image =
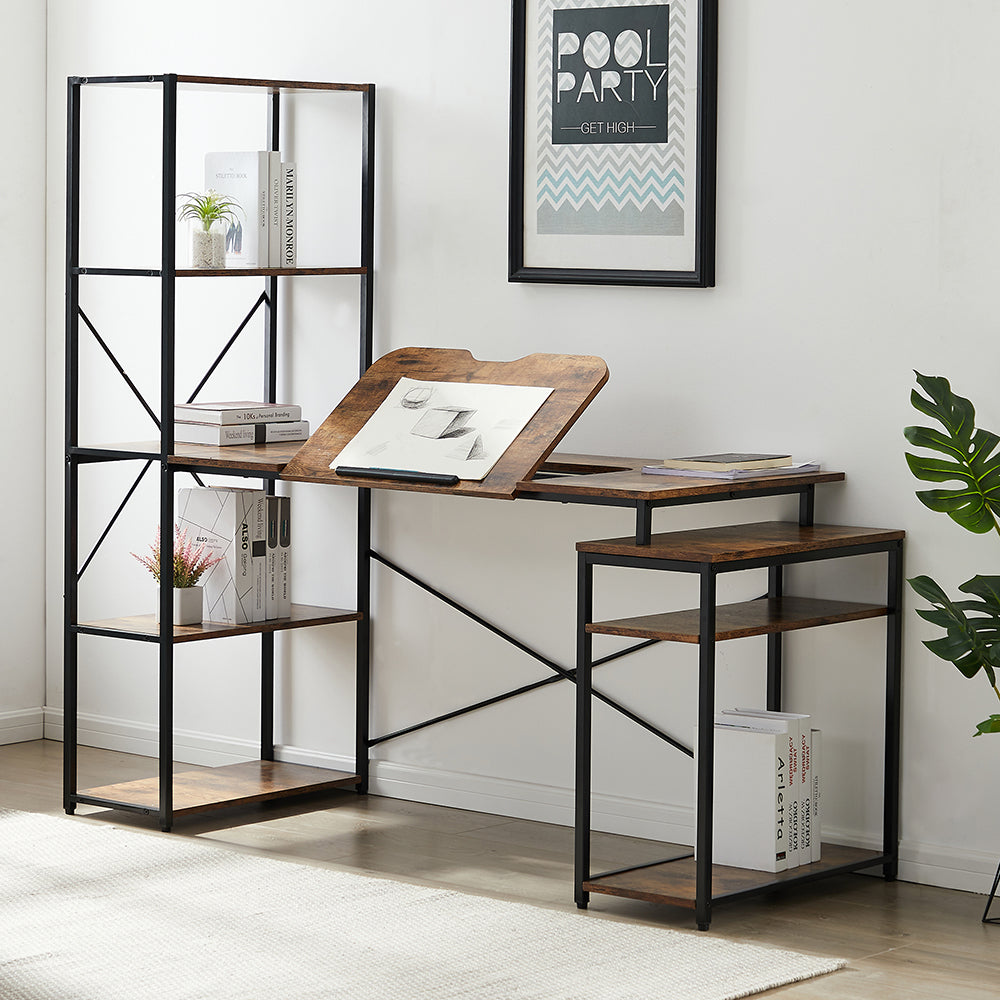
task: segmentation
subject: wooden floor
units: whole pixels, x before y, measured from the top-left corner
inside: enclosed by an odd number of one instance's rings
[[[80,807],[77,814],[91,822],[110,822],[147,831],[150,835],[192,838],[237,850],[322,866],[380,875],[576,912],[572,897],[572,832],[569,828],[340,791],[300,800],[206,814],[178,821],[172,834],[161,834],[151,822],[129,814]],[[1000,995],[1000,925],[981,924],[984,896],[854,875],[716,907],[709,935],[848,959],[847,970],[759,995],[805,1000],[930,1000],[969,1000]],[[0,747],[0,807],[61,815],[61,743],[41,741]],[[151,759],[80,748],[81,786],[141,778],[156,770]],[[642,923],[693,931],[692,911],[593,895],[589,912]],[[594,865],[610,867],[650,858],[650,843],[628,838],[596,835]]]

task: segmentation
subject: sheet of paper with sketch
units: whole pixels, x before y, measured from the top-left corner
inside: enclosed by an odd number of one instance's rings
[[[464,480],[483,480],[553,391],[547,387],[426,381],[402,377],[358,433],[332,461],[329,467],[351,466],[455,475]]]

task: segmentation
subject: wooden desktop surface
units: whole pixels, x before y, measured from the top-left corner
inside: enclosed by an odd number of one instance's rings
[[[662,464],[662,459],[587,455],[554,452],[543,464],[534,478],[517,483],[516,496],[529,498],[538,494],[553,496],[608,498],[655,501],[690,498],[713,495],[726,496],[771,489],[784,485],[792,491],[801,486],[844,481],[845,473],[820,471],[792,475],[786,474],[748,479],[709,479],[641,473],[642,466]]]

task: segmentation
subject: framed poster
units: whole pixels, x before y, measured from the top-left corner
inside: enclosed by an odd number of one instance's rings
[[[714,285],[718,0],[513,0],[511,96],[509,281],[708,287]]]

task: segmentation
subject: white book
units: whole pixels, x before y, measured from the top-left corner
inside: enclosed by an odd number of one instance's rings
[[[258,530],[256,501],[265,494],[261,490],[228,488],[192,487],[178,490],[177,525],[198,544],[205,543],[207,553],[220,558],[219,562],[208,569],[200,580],[204,590],[205,620],[234,624],[253,623],[259,583],[256,577],[257,568],[254,562],[253,544]]]
[[[746,720],[756,719],[765,723],[784,727],[789,739],[789,777],[790,797],[788,805],[789,823],[789,867],[811,863],[811,847],[805,848],[807,814],[811,817],[811,793],[809,781],[804,769],[803,738],[808,742],[811,727],[809,715],[755,709],[737,708],[723,711],[724,716]]]
[[[210,152],[205,154],[205,186],[236,201],[240,208],[238,225],[230,227],[227,233],[226,250],[227,266],[266,267],[268,260],[268,169],[269,151],[241,151],[237,152]]]
[[[281,267],[281,230],[282,184],[283,180],[282,171],[281,153],[277,151],[270,151],[268,159],[268,267]]]
[[[243,424],[218,424],[175,421],[174,436],[176,442],[223,446],[277,443],[289,441],[303,441],[309,438],[309,421],[299,421],[264,422]]]
[[[253,583],[253,622],[259,622],[266,620],[266,562],[267,498],[265,491],[255,491],[251,528],[251,548]]]
[[[800,726],[801,776],[800,781],[801,793],[800,798],[801,856],[800,864],[808,864],[813,861],[814,835],[811,760],[811,728],[807,720]]]
[[[278,617],[284,618],[291,617],[291,601],[290,554],[291,538],[290,515],[290,497],[280,496],[278,536],[277,588],[278,592],[277,607]]]
[[[785,748],[785,733],[759,731],[731,725],[717,724],[714,731],[714,779],[712,860],[714,864],[772,872],[784,871],[788,866],[786,844],[787,827],[784,800],[787,790],[787,754]],[[697,726],[694,740],[697,746]]]
[[[294,404],[282,404],[243,400],[245,401],[200,402],[174,405],[174,421],[235,425],[285,421],[301,421],[301,406]]]
[[[280,242],[280,267],[292,268],[296,267],[296,166],[294,162],[283,162],[281,166],[282,174]]]
[[[821,800],[822,741],[822,731],[814,728],[811,731],[811,749],[810,772],[811,776],[812,842],[811,861],[821,861],[822,847]]]
[[[267,541],[265,583],[265,616],[268,620],[279,617],[277,612],[278,596],[277,577],[278,549],[278,533],[280,497],[269,494],[267,498]]]

